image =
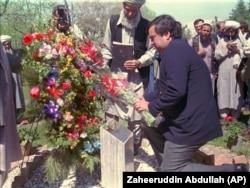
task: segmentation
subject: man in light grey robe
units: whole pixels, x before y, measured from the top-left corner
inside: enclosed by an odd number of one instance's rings
[[[119,15],[112,15],[108,21],[107,24],[103,41],[103,45],[102,52],[105,64],[110,67],[111,73],[113,78],[126,79],[133,90],[139,95],[143,95],[148,85],[148,83],[143,80],[141,73],[140,75],[140,70],[144,69],[153,63],[155,53],[155,49],[149,47],[148,43],[148,39],[146,33],[146,27],[144,30],[144,26],[143,22],[149,22],[143,18],[140,11],[141,6],[145,3],[145,0],[123,0],[123,8]],[[114,125],[118,123],[120,118],[121,119],[128,121],[128,129],[132,131],[134,135],[134,142],[135,156],[137,153],[137,151],[140,146],[142,136],[141,131],[141,114],[136,111],[133,106],[128,104],[124,104],[121,100],[117,100],[110,97],[106,97],[105,120],[109,125]],[[133,49],[132,53],[126,54],[133,56],[124,62],[118,57],[114,56],[118,54],[113,53],[113,47],[115,42],[118,42],[124,45],[128,46],[132,45]],[[139,40],[135,37],[138,37],[137,32],[138,30],[143,37],[145,32],[145,40]],[[141,49],[144,44],[147,44],[143,54],[137,57],[137,53],[141,51]],[[118,19],[111,20],[112,16],[116,17]],[[144,77],[149,78],[149,74]],[[111,26],[113,22],[115,27]],[[117,28],[113,31],[112,28]],[[119,37],[115,38],[115,36],[121,36]],[[141,26],[141,32],[139,30]]]

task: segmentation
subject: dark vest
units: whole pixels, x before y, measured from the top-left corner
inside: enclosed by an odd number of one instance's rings
[[[214,56],[215,53],[215,49],[217,44],[215,39],[211,37],[210,39],[210,43],[212,50],[212,70],[215,74],[216,73],[218,72],[219,65],[219,61],[216,60]],[[197,53],[199,50],[199,39],[198,35],[197,35],[193,37],[192,40],[192,46],[195,50]]]
[[[147,50],[147,29],[149,22],[149,21],[141,17],[140,21],[135,31],[134,42],[134,57],[135,59],[139,59]],[[117,25],[117,22],[119,18],[119,15],[111,15],[110,20],[110,24],[111,36],[112,42],[114,41],[118,42],[122,42],[122,25]],[[150,65],[146,67],[143,67],[139,69],[140,76],[141,76],[144,87],[145,88],[147,88],[149,80]]]

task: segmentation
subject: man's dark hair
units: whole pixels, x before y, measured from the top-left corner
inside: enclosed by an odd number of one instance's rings
[[[64,5],[56,5],[53,9],[52,15],[55,16],[56,16],[56,12],[58,12],[59,15],[58,22],[62,23],[65,22],[69,24],[70,26],[70,15],[69,15],[67,7]]]
[[[221,27],[221,23],[225,23],[225,21],[219,21],[216,23],[216,27],[218,31]]]
[[[212,32],[212,28],[211,24],[207,23],[203,23],[201,28],[203,28],[203,26],[209,26],[211,29]]]
[[[182,27],[180,22],[175,20],[172,16],[168,15],[164,14],[166,15],[161,15],[155,18],[155,19],[151,21],[148,28],[152,27],[150,26],[155,26],[155,32],[160,35],[162,36],[163,35],[167,32],[169,32],[171,36],[172,37],[176,39],[182,38]]]
[[[64,6],[66,5],[58,5],[54,6],[53,10],[52,15],[55,16],[57,10],[66,10],[68,9]]]
[[[192,23],[195,25],[200,22],[203,22],[204,24],[204,20],[200,18],[198,19],[197,19]]]
[[[248,29],[248,24],[245,22],[240,22],[240,29],[245,29],[243,30],[248,31],[249,27]]]

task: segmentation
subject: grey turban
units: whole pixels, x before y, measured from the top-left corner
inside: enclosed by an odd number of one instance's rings
[[[123,0],[124,3],[126,3],[134,5],[143,5],[144,4],[146,0]]]

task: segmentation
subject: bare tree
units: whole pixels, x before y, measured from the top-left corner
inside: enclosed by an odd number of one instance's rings
[[[0,2],[0,7],[3,7],[3,9],[0,9],[0,17],[6,12],[8,4],[9,4],[9,0],[5,0],[4,2]]]

